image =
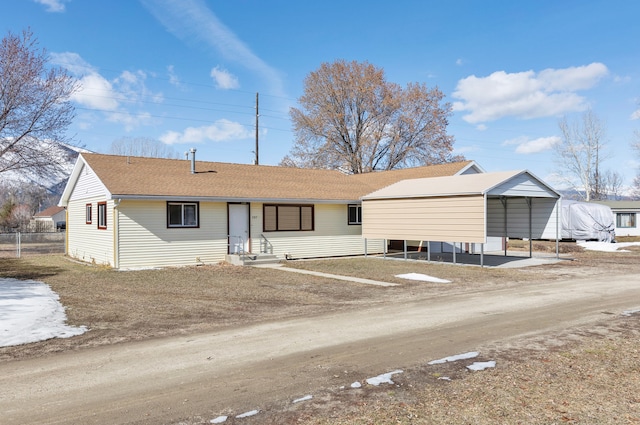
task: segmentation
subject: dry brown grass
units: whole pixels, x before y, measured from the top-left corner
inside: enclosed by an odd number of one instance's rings
[[[426,365],[394,377],[394,385],[388,385],[384,388],[366,388],[357,396],[354,391],[341,391],[296,411],[297,422],[309,425],[420,424],[541,424],[635,424],[640,422],[640,350],[637,345],[640,338],[640,315],[608,324],[603,334],[594,334],[583,329],[575,329],[565,334],[563,346],[545,350],[495,351],[484,357],[498,361],[496,368],[478,372],[471,372],[465,369],[466,362],[456,362],[438,367]],[[293,415],[281,415],[262,423],[295,423],[286,421]],[[444,376],[449,377],[451,381],[438,379]]]

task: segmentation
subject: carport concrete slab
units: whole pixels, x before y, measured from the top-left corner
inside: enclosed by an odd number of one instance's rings
[[[548,264],[554,264],[563,261],[572,260],[569,258],[556,258],[555,254],[543,253],[534,253],[530,258],[528,253],[516,252],[508,252],[506,257],[503,252],[493,252],[484,254],[484,267],[509,268],[518,268]],[[477,266],[481,266],[481,258],[480,254],[457,253],[455,264]],[[430,263],[449,263],[453,264],[453,253],[431,253]],[[417,261],[427,261],[427,253],[423,252],[407,252],[407,259]],[[395,252],[386,254],[386,259],[404,260],[404,252]]]

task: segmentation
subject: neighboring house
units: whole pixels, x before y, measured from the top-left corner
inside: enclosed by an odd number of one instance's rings
[[[640,229],[638,221],[640,217],[640,201],[594,201],[597,203],[608,206],[610,207],[615,216],[615,236],[640,236]]]
[[[468,161],[348,176],[338,171],[195,161],[119,156],[83,153],[78,158],[59,204],[67,208],[67,254],[76,259],[108,265],[118,269],[191,265],[224,261],[227,254],[271,252],[279,258],[310,258],[364,254],[381,252],[385,249],[383,240],[363,241],[361,227],[361,197],[367,194],[402,180],[484,172],[474,161]]]
[[[33,216],[32,225],[37,231],[51,231],[64,229],[66,220],[66,212],[64,207],[60,206],[51,206],[42,211],[37,213]]]

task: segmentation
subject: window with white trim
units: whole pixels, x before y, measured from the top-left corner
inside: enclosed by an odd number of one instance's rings
[[[100,202],[97,204],[98,210],[98,223],[97,225],[98,229],[107,229],[107,203],[105,202]]]
[[[636,213],[617,213],[616,218],[616,228],[636,228]]]
[[[199,202],[167,202],[167,226],[170,228],[180,228],[191,227],[189,228],[199,227]]]
[[[86,224],[92,224],[92,204],[86,204],[85,211],[86,220]]]
[[[361,205],[355,204],[351,204],[349,205],[348,206],[348,224],[351,225],[360,225],[362,222],[362,212]]]

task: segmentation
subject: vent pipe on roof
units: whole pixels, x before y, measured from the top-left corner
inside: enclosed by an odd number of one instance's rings
[[[191,148],[190,150],[191,156],[191,173],[194,174],[196,173],[195,166],[195,156],[196,150],[195,148]]]

